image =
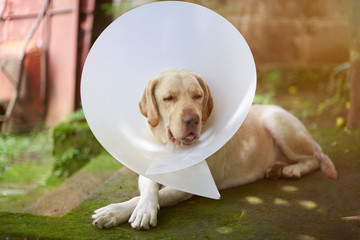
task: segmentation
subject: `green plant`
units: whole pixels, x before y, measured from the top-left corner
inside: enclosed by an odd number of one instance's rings
[[[54,180],[51,178],[66,178],[70,176],[86,164],[92,157],[97,155],[101,152],[102,148],[91,132],[87,123],[86,123],[84,115],[82,110],[79,110],[69,116],[67,121],[55,127],[53,131],[53,140],[54,144],[53,149],[54,165],[52,174],[49,181]]]
[[[331,112],[336,115],[340,114],[341,110],[345,107],[348,100],[350,85],[349,81],[347,79],[347,71],[349,67],[349,62],[344,63],[339,65],[334,68],[330,73],[329,80],[327,85],[326,90],[333,95],[321,102],[318,106],[318,110],[321,112],[331,107],[332,107]]]

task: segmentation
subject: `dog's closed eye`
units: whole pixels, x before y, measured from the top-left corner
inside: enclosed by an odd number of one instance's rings
[[[194,94],[193,97],[194,100],[197,100],[202,99],[203,96],[200,94]]]
[[[163,98],[163,101],[167,102],[176,101],[176,97],[175,97],[171,95],[169,96],[167,96]]]

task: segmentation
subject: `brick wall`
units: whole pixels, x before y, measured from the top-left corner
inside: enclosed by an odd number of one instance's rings
[[[195,0],[194,2],[210,8],[216,11],[222,15],[238,28],[250,46],[254,55],[255,60],[258,67],[304,66],[319,64],[337,64],[348,60],[349,35],[348,22],[348,0]]]

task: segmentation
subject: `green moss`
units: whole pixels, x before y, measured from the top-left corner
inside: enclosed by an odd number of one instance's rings
[[[109,170],[113,169],[117,169],[123,166],[122,165],[122,164],[113,158],[109,153],[105,152],[101,152],[100,154],[95,157],[94,156],[91,160],[84,168],[90,171],[97,171],[100,169],[109,169]]]
[[[297,181],[287,180],[278,180],[274,181],[266,180],[223,191],[221,200],[214,200],[198,197],[194,197],[190,200],[172,207],[162,208],[158,216],[158,226],[150,231],[137,231],[132,229],[127,222],[117,227],[104,230],[97,230],[91,223],[91,215],[94,210],[111,203],[124,201],[138,194],[137,189],[137,177],[133,174],[119,174],[110,179],[101,187],[86,201],[66,215],[56,218],[21,214],[0,213],[0,237],[12,239],[69,239],[73,240],[94,239],[100,240],[105,239],[290,239],[359,239],[360,231],[358,223],[353,221],[343,221],[342,217],[358,215],[358,188],[360,165],[360,150],[357,146],[360,142],[360,130],[354,131],[345,131],[338,129],[310,129],[315,139],[322,145],[325,152],[334,160],[339,172],[339,177],[337,181],[329,180],[319,171],[310,174]],[[93,167],[105,160],[106,155],[100,155]],[[351,155],[344,152],[348,147]]]

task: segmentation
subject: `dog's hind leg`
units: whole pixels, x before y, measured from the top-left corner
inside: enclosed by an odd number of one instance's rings
[[[275,180],[282,177],[283,175],[283,171],[284,167],[288,165],[289,164],[283,161],[275,161],[274,163],[270,165],[268,169],[266,171],[265,176],[267,179],[271,179]]]
[[[326,163],[328,171],[323,172],[330,178],[336,178],[337,174],[334,166],[329,158],[319,158],[327,155],[322,153],[321,149],[308,132],[303,124],[294,116],[280,107],[275,106],[271,106],[266,109],[262,115],[265,127],[269,131],[273,138],[275,143],[277,146],[288,160],[288,165],[282,167],[282,176],[289,178],[298,178],[310,172],[317,170],[320,165]],[[323,165],[320,169],[324,170]],[[325,159],[324,162],[320,160]]]

